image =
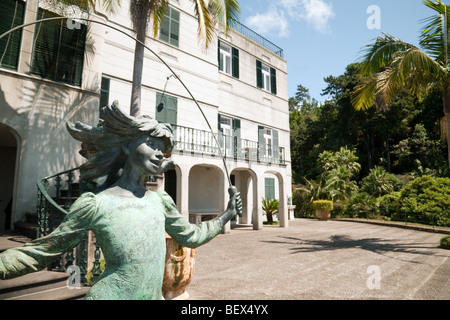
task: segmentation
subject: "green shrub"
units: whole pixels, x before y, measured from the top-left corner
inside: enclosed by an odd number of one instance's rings
[[[430,176],[422,176],[410,182],[402,189],[397,203],[398,209],[392,216],[392,220],[396,220],[412,222],[416,222],[441,226],[450,226],[450,178],[434,178]]]
[[[318,201],[313,201],[312,205],[314,210],[323,211],[331,211],[334,209],[332,201],[324,200],[316,200]]]
[[[445,236],[447,237],[443,237],[440,241],[440,246],[445,249],[450,249],[450,236]]]
[[[279,201],[275,199],[263,198],[262,201],[262,208],[265,213],[267,216],[267,220],[270,224],[271,223],[273,222],[273,215],[275,215],[278,213],[279,207]]]
[[[351,198],[345,209],[345,215],[354,218],[375,218],[377,214],[377,204],[376,199],[369,194],[365,192],[360,192]]]
[[[310,194],[303,189],[299,188],[297,188],[293,193],[293,195],[292,204],[296,206],[295,210],[294,211],[294,216],[297,218],[304,218],[313,217],[314,215],[314,211],[312,205],[311,198]]]
[[[400,205],[401,207],[399,200],[400,196],[400,192],[396,192],[389,194],[381,197],[377,199],[378,204],[378,208],[380,215],[388,218],[395,214],[397,214],[400,210]]]

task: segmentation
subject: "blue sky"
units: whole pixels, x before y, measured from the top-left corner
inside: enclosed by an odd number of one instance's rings
[[[246,25],[283,49],[285,58],[288,64],[288,91],[289,97],[295,96],[297,85],[301,84],[310,90],[310,96],[321,102],[327,98],[320,95],[327,84],[322,80],[329,75],[338,76],[342,74],[348,64],[359,61],[362,47],[370,43],[383,32],[388,33],[404,41],[418,45],[419,30],[424,24],[420,21],[435,13],[424,5],[421,0],[277,0],[241,0],[241,21]],[[369,6],[377,6],[379,10],[379,29],[372,18],[377,13],[373,11],[367,12]],[[376,29],[371,29],[367,26],[368,20]]]

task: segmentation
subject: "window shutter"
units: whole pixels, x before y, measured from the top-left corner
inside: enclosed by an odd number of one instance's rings
[[[264,136],[264,127],[262,126],[258,126],[258,161],[262,159],[265,155],[265,152],[266,148]]]
[[[276,95],[277,93],[276,75],[276,70],[274,68],[270,68],[271,82],[271,92]]]
[[[279,161],[279,137],[278,130],[276,130],[272,129],[273,147],[272,154],[273,159],[277,164]]]
[[[232,76],[239,79],[239,50],[233,47],[232,48]]]
[[[217,48],[218,54],[218,62],[219,70],[222,70],[223,68],[223,64],[220,58],[220,40],[218,40],[218,50]]]
[[[45,78],[53,80],[80,86],[81,85],[82,77],[87,29],[85,25],[81,24],[79,29],[67,29],[65,21],[46,21],[35,26],[35,34],[33,55],[31,67],[31,73]],[[53,13],[39,8],[39,18],[58,17]]]
[[[236,118],[233,118],[233,144],[234,156],[237,157],[241,154],[242,150],[241,152],[241,120]]]
[[[0,35],[19,25],[23,24],[25,7],[25,2],[20,0],[2,0],[0,3]],[[7,36],[0,39],[0,66],[16,70],[18,66],[19,57],[22,35],[22,29],[21,29],[11,33]]]
[[[101,89],[100,106],[100,110],[104,107],[109,105],[109,99],[110,83],[110,79],[106,77],[102,77],[101,82]]]
[[[156,92],[156,114],[155,119],[159,122],[164,123],[168,123],[175,126],[177,125],[177,98]]]
[[[263,88],[262,71],[262,62],[258,60],[256,60],[256,69],[257,83],[257,87],[262,89]]]
[[[270,200],[274,200],[275,198],[275,179],[273,178],[265,178],[265,197],[269,199]]]

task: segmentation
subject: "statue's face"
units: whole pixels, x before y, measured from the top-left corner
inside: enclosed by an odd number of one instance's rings
[[[163,140],[161,139],[146,135],[142,135],[134,139],[124,147],[124,152],[128,155],[129,159],[128,159],[134,168],[142,172],[142,174],[157,174],[159,171],[164,159],[165,146]]]

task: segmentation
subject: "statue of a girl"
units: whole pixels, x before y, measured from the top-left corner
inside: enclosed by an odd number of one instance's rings
[[[125,115],[115,104],[104,108],[101,117],[103,121],[96,127],[91,127],[81,123],[74,125],[68,122],[68,130],[73,137],[82,142],[81,154],[89,160],[81,168],[83,181],[93,181],[101,177],[107,177],[101,191],[84,193],[72,206],[69,213],[57,229],[47,236],[35,240],[21,247],[8,250],[0,254],[0,279],[8,279],[43,269],[62,254],[75,246],[88,229],[93,231],[102,250],[106,263],[106,268],[98,282],[88,292],[86,299],[162,299],[162,286],[165,264],[165,231],[181,245],[194,248],[206,243],[221,233],[223,226],[241,210],[241,199],[235,187],[229,189],[231,199],[225,212],[216,218],[198,225],[190,224],[178,211],[173,201],[167,193],[159,191],[148,191],[144,185],[147,176],[164,172],[173,167],[173,163],[167,160],[174,146],[171,126],[145,116],[136,118]]]

